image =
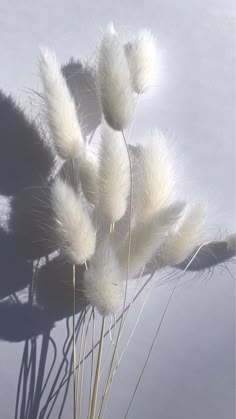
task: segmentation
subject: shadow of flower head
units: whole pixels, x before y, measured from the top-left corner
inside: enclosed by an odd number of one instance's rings
[[[73,268],[71,264],[65,262],[58,257],[48,263],[39,270],[38,277],[36,283],[36,298],[38,303],[43,306],[55,321],[73,315]],[[82,284],[83,274],[85,269],[84,266],[76,266],[76,313],[77,313],[85,309],[87,303],[83,295]]]
[[[9,229],[21,240],[28,258],[31,259],[37,259],[47,255],[56,250],[57,248],[56,244],[51,239],[50,228],[53,219],[50,198],[49,187],[40,185],[40,186],[23,190],[16,194],[12,200],[11,205],[11,213],[9,221]]]
[[[37,306],[33,306],[28,303],[20,304],[22,303],[13,303],[8,301],[0,303],[0,339],[5,340],[12,342],[18,342],[26,340],[37,336],[47,331],[51,330],[53,326],[53,322],[47,312],[41,308]]]
[[[49,176],[53,165],[53,157],[50,149],[46,144],[34,123],[28,121],[23,112],[10,96],[6,96],[3,92],[0,91],[0,193],[4,195],[12,195],[21,189],[36,185]]]
[[[84,135],[89,135],[97,128],[101,121],[101,112],[96,89],[96,78],[95,69],[87,64],[79,61],[75,61],[72,58],[69,62],[62,67],[62,71],[65,78],[67,82],[68,87],[74,99],[76,106],[78,114],[79,119],[83,122],[83,131]]]
[[[29,262],[26,257],[26,253],[21,241],[14,236],[7,233],[0,229],[0,265],[1,269],[0,282],[0,298],[6,297],[12,293],[24,288],[31,282],[32,276],[32,263]]]

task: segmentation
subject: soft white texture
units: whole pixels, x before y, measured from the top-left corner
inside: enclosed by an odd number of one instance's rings
[[[77,196],[72,188],[59,178],[55,180],[52,189],[52,207],[55,220],[55,229],[54,233],[56,242],[61,250],[63,255],[71,262],[75,264],[82,264],[89,260],[95,251],[96,237],[96,233],[88,213],[81,201],[81,199]]]
[[[227,235],[225,242],[226,240],[228,250],[236,253],[236,234],[234,233],[232,234],[228,236]]]
[[[146,220],[136,225],[132,230],[132,234],[130,258],[130,263],[129,268],[131,276],[135,275],[150,260],[162,243],[171,227],[176,223],[184,206],[182,203],[177,203],[159,211]],[[127,266],[128,260],[129,239],[128,234],[118,252],[118,260],[123,269]]]
[[[83,282],[85,296],[91,305],[95,306],[102,316],[106,316],[115,313],[122,303],[124,294],[124,290],[122,278],[122,274],[117,261],[109,245],[103,245],[101,244],[92,258],[89,264],[89,267],[84,276],[84,284]]]
[[[93,160],[86,152],[82,157],[78,159],[78,168],[81,185],[84,195],[89,202],[94,205],[98,204],[97,203],[98,197],[98,165],[94,158]]]
[[[179,224],[176,229],[172,231],[164,244],[163,248],[161,253],[164,264],[167,265],[172,266],[182,262],[189,256],[199,243],[203,229],[204,224],[205,220],[205,210],[204,206],[200,205],[196,205],[188,207],[180,220]]]
[[[54,53],[49,51],[48,49],[42,49],[39,62],[40,75],[44,90],[44,94],[47,111],[48,122],[54,142],[55,148],[59,156],[64,159],[73,158],[77,157],[83,147],[83,142],[80,125],[77,118],[77,114],[75,104],[67,86],[65,79],[61,73],[60,66]]]
[[[90,136],[101,122],[101,111],[96,88],[96,72],[95,67],[91,61],[87,62],[86,61],[70,59],[68,63],[62,67],[62,73],[66,80],[67,85],[75,103],[77,114],[77,116],[82,123],[81,129],[84,136]]]
[[[172,200],[173,188],[174,184],[173,177],[173,168],[172,161],[165,137],[162,133],[156,130],[146,141],[147,145],[138,147],[135,152],[133,158],[133,215],[136,221],[140,221],[151,215],[158,210],[169,205]]]
[[[133,88],[136,93],[141,94],[150,86],[154,83],[155,78],[157,70],[157,56],[156,43],[154,38],[150,31],[144,29],[138,32],[137,36],[130,42],[125,46],[125,49],[130,70]]]
[[[104,122],[102,127],[101,138],[101,144],[99,156],[99,170],[98,174],[99,198],[99,209],[101,213],[107,217],[110,223],[116,222],[122,218],[125,213],[127,206],[127,200],[130,190],[130,172],[129,161],[127,151],[121,134],[113,130]]]
[[[124,129],[129,125],[132,118],[134,106],[134,98],[131,81],[130,73],[124,49],[117,36],[114,30],[109,26],[103,37],[99,51],[97,75],[97,82],[99,98],[106,121],[112,128],[119,131]]]

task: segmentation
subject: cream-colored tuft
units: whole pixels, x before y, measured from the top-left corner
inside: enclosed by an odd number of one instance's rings
[[[133,168],[134,168],[133,181],[133,215],[136,221],[140,221],[151,215],[160,209],[166,207],[172,202],[173,188],[174,184],[173,177],[173,167],[171,158],[164,135],[158,131],[155,131],[147,140],[147,144],[145,147],[139,146],[135,154]]]
[[[205,219],[205,208],[201,205],[196,205],[194,206],[189,206],[180,221],[176,229],[172,231],[164,244],[163,248],[161,252],[164,265],[172,266],[182,262],[188,257],[199,243],[203,230]]]
[[[98,164],[96,160],[86,153],[85,153],[82,158],[78,158],[78,168],[81,185],[84,195],[88,201],[89,202],[94,205],[96,205],[98,200]]]
[[[55,223],[55,229],[54,233],[56,242],[61,250],[63,255],[71,262],[75,264],[82,264],[89,260],[95,251],[96,239],[96,233],[89,215],[80,198],[76,196],[74,190],[62,180],[58,178],[55,181],[52,187],[52,206]]]
[[[154,38],[150,31],[144,29],[140,31],[134,39],[125,46],[125,49],[130,70],[133,88],[136,93],[141,94],[149,87],[154,83],[155,78],[157,70],[157,56],[156,43]]]
[[[75,104],[67,86],[66,81],[61,73],[60,66],[54,53],[49,51],[48,49],[42,49],[39,61],[40,76],[43,85],[45,102],[47,109],[48,122],[54,142],[55,148],[59,156],[64,159],[76,158],[83,149],[83,140],[80,125],[77,118],[77,114]]]
[[[236,255],[236,233],[234,233],[226,237],[225,242],[226,240],[228,250],[235,253]]]
[[[101,213],[107,217],[110,223],[116,222],[122,218],[125,213],[127,206],[127,200],[130,190],[130,172],[129,161],[126,148],[121,133],[114,132],[104,121],[102,129],[102,138],[99,159],[99,174],[98,178],[99,192],[99,209]]]
[[[101,315],[106,316],[115,313],[122,304],[124,296],[124,288],[122,278],[122,273],[114,254],[109,246],[100,245],[98,249],[90,261],[88,270],[85,272],[84,281],[84,290],[85,296],[89,303],[97,308]]]
[[[113,28],[111,31],[110,25],[103,37],[99,52],[97,76],[97,80],[98,92],[104,116],[108,124],[114,129],[119,131],[125,129],[130,123],[132,118],[134,107],[134,98],[131,81],[130,73],[124,49],[117,36]]]
[[[185,204],[177,203],[166,208],[160,210],[146,220],[134,226],[132,230],[132,234],[130,258],[130,275],[133,276],[150,260],[162,243],[171,227],[177,222]],[[128,234],[118,252],[118,260],[123,269],[127,266],[128,260],[129,239]]]

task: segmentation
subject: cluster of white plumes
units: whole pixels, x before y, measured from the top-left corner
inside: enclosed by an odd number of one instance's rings
[[[155,39],[148,30],[141,30],[134,38],[123,44],[113,26],[109,25],[103,36],[98,53],[96,68],[96,91],[101,109],[100,143],[95,162],[91,157],[91,146],[83,137],[76,104],[54,53],[46,49],[41,51],[39,65],[49,129],[57,155],[63,160],[76,160],[76,177],[79,177],[81,188],[75,188],[58,175],[51,186],[51,201],[54,220],[53,233],[63,256],[66,260],[75,265],[85,264],[86,268],[82,288],[88,302],[97,308],[102,315],[112,314],[123,304],[127,263],[130,278],[140,272],[159,250],[161,255],[160,265],[174,265],[184,260],[192,251],[198,242],[204,219],[204,212],[200,206],[186,207],[184,203],[176,202],[174,196],[175,189],[173,167],[166,138],[158,130],[148,135],[144,146],[129,147],[125,141],[125,129],[129,127],[132,120],[137,96],[144,93],[152,85],[158,71],[157,60],[158,51]],[[127,231],[116,244],[112,231],[118,229],[121,219],[126,221]]]

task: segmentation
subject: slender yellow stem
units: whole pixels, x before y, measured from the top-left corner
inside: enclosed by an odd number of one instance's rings
[[[144,364],[137,382],[131,399],[129,404],[125,415],[124,418],[125,419],[127,418],[132,404],[136,394],[139,386],[146,367],[150,357],[162,325],[168,309],[171,302],[175,293],[180,278],[179,277],[170,295],[165,308],[159,324],[157,328],[152,342],[148,353]],[[201,247],[203,247],[206,243],[203,244],[203,245],[199,247],[199,248],[193,256],[188,264],[185,269],[184,272],[188,269],[188,267],[192,262],[194,258],[195,258]]]
[[[98,387],[100,372],[101,359],[102,355],[103,341],[104,330],[105,322],[105,317],[103,317],[102,320],[101,329],[99,346],[98,351],[97,361],[95,375],[93,391],[92,399],[91,404],[91,410],[90,414],[89,419],[94,419],[94,417],[96,409],[96,403],[97,397]]]
[[[88,416],[87,419],[91,418],[90,417],[91,409],[92,396],[93,380],[94,361],[94,355],[95,337],[95,317],[94,306],[92,309],[93,320],[92,335],[92,349],[91,358],[92,356],[91,363],[91,367],[90,380],[90,384],[89,403]],[[84,357],[83,362],[85,362],[85,358]]]
[[[75,270],[75,266],[73,263],[73,405],[73,409],[74,419],[76,419],[77,415],[77,388],[76,369],[76,364],[77,366],[76,357],[76,338],[75,323],[76,303],[76,279]]]

